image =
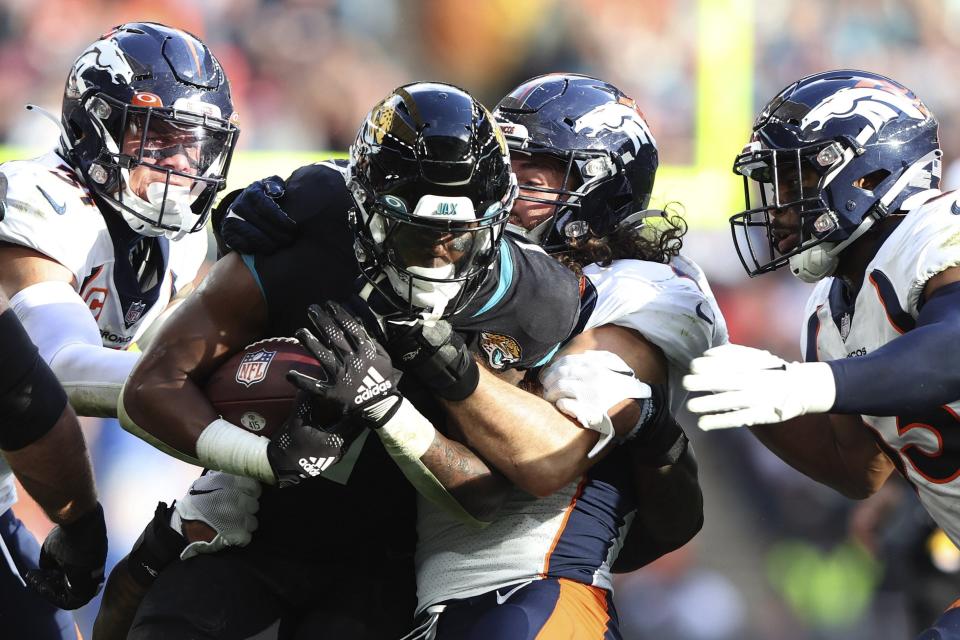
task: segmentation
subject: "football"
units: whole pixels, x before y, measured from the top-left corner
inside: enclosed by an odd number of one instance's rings
[[[324,373],[318,362],[293,338],[269,338],[253,343],[234,355],[216,370],[208,380],[204,388],[206,395],[221,417],[253,433],[269,437],[278,430],[289,416],[298,390],[284,378],[289,370],[294,369],[308,375],[324,379]]]

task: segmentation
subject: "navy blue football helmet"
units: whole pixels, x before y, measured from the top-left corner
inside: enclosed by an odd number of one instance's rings
[[[940,154],[937,119],[911,90],[886,77],[865,71],[837,70],[810,75],[787,87],[765,106],[753,126],[752,140],[736,158],[734,172],[744,177],[746,210],[730,218],[734,240],[741,261],[750,277],[789,264],[794,276],[811,283],[834,273],[840,252],[883,218],[901,209],[909,197],[940,185]]]
[[[588,76],[573,74],[550,74],[534,78],[520,85],[500,101],[494,112],[503,130],[512,154],[542,155],[560,161],[565,168],[564,184],[558,189],[523,184],[520,199],[556,206],[554,215],[527,236],[538,240],[548,251],[565,250],[568,241],[583,238],[589,231],[598,236],[608,235],[627,215],[647,209],[658,165],[658,152],[655,140],[635,101],[611,84]],[[556,200],[536,196],[529,193],[547,193],[559,196]]]
[[[425,310],[435,316],[448,316],[464,308],[477,292],[497,256],[504,227],[518,190],[506,143],[490,112],[464,90],[445,84],[423,82],[399,87],[373,108],[366,118],[350,151],[348,185],[358,206],[352,217],[359,265],[366,278],[402,310],[417,313]]]
[[[130,23],[118,26],[90,45],[76,60],[68,76],[63,97],[61,147],[67,160],[77,169],[99,201],[120,213],[133,230],[144,235],[167,235],[173,239],[203,228],[217,191],[223,189],[238,131],[229,85],[221,65],[204,43],[190,33],[155,23]]]

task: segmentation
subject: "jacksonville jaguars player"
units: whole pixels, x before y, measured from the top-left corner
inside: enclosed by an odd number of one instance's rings
[[[4,364],[0,377],[0,448],[7,463],[27,491],[56,525],[40,551],[35,540],[9,509],[0,516],[0,548],[3,552],[5,569],[0,577],[0,604],[4,634],[11,637],[54,638],[77,637],[72,616],[56,608],[75,609],[85,604],[98,593],[103,581],[107,542],[103,511],[97,499],[92,470],[80,426],[61,386],[24,330],[4,293],[0,291],[0,359]],[[26,582],[36,591],[24,589]]]
[[[473,523],[490,515],[501,478],[478,461],[450,464],[466,447],[440,437],[426,442],[408,435],[424,433],[420,425],[441,417],[432,395],[457,399],[469,390],[470,357],[426,381],[399,382],[366,332],[377,335],[385,318],[448,318],[458,341],[478,353],[499,349],[498,367],[528,368],[542,363],[574,327],[579,309],[578,279],[536,247],[523,247],[502,235],[517,189],[504,140],[490,113],[467,93],[450,85],[419,83],[397,89],[372,109],[359,131],[346,176],[340,166],[326,162],[296,170],[277,201],[295,225],[294,243],[269,255],[228,254],[216,264],[203,284],[170,318],[146,352],[126,386],[120,413],[125,425],[176,454],[188,456],[209,467],[254,477],[267,484],[260,502],[259,527],[248,547],[176,562],[163,571],[139,607],[130,638],[177,637],[204,629],[229,638],[257,632],[281,615],[316,610],[329,637],[391,637],[408,630],[413,615],[414,490],[390,459],[393,454],[414,451],[422,483],[416,487]],[[355,423],[324,431],[312,423],[308,403],[272,442],[220,420],[198,387],[205,377],[234,352],[264,335],[289,335],[308,325],[322,338],[364,346],[352,357],[330,365],[354,417],[371,429],[351,430]],[[327,444],[331,467],[304,454],[304,446],[319,440]],[[406,398],[387,409],[380,403],[399,389]],[[469,491],[486,487],[481,499],[471,503]],[[342,306],[310,307],[325,301],[338,301]],[[549,290],[537,290],[536,282],[551,282]],[[365,330],[344,310],[365,320]]]
[[[956,193],[939,192],[941,154],[937,119],[913,92],[889,78],[863,71],[839,70],[810,75],[786,87],[759,113],[752,138],[733,166],[748,188],[747,210],[731,218],[740,256],[750,276],[787,266],[800,280],[817,284],[808,301],[800,340],[805,363],[787,362],[767,352],[733,344],[713,350],[693,362],[693,374],[683,381],[689,390],[712,392],[688,402],[703,429],[779,424],[752,430],[762,442],[796,469],[852,498],[864,499],[882,486],[895,468],[912,484],[925,508],[956,544],[960,543],[960,526],[956,506],[960,488],[960,445],[956,439],[960,391],[956,362],[960,333],[960,207]],[[960,611],[951,607],[921,638],[960,638]],[[786,422],[805,414],[820,415],[809,421]]]
[[[58,148],[39,158],[0,165],[0,177],[6,186],[6,208],[0,219],[0,284],[10,296],[9,304],[68,394],[73,409],[80,415],[115,416],[118,393],[138,355],[125,349],[158,317],[173,296],[187,292],[207,252],[204,225],[215,195],[223,187],[237,132],[228,82],[218,61],[202,42],[187,32],[152,23],[131,23],[116,27],[86,48],[71,67],[65,86],[60,122],[61,136]],[[0,509],[5,513],[15,500],[11,475],[5,465],[0,476],[4,488]]]

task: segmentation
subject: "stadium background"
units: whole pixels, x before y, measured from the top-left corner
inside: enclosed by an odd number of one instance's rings
[[[740,182],[730,172],[733,156],[745,142],[754,112],[783,86],[805,74],[834,67],[861,68],[890,75],[914,89],[940,118],[947,189],[960,185],[960,127],[954,86],[947,71],[960,53],[960,0],[579,0],[167,0],[1,0],[0,15],[0,159],[33,156],[55,142],[58,133],[48,121],[22,110],[28,101],[58,112],[66,70],[85,45],[112,25],[129,20],[156,20],[197,33],[216,51],[230,76],[243,131],[229,182],[235,187],[269,174],[287,175],[296,166],[347,146],[367,109],[397,84],[434,78],[464,86],[489,106],[518,82],[539,73],[564,70],[592,74],[615,83],[639,101],[662,152],[654,199],[683,203],[690,226],[685,249],[707,269],[735,340],[796,358],[800,313],[808,288],[783,273],[748,281],[732,250],[726,218],[742,207]],[[897,479],[871,500],[855,504],[791,471],[743,432],[701,433],[692,428],[706,501],[706,525],[694,542],[643,571],[619,578],[617,596],[625,638],[634,640],[871,639],[906,638],[960,594],[960,553],[933,530],[912,496]],[[85,421],[110,528],[111,564],[127,551],[160,498],[168,501],[183,492],[197,471],[170,460],[120,431],[114,421]],[[41,537],[50,528],[36,508],[23,500],[15,509]],[[97,602],[78,612],[87,638]]]

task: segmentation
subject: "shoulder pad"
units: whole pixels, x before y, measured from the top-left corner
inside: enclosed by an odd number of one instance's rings
[[[663,351],[667,358],[685,368],[690,360],[709,348],[726,340],[726,328],[725,321],[698,267],[687,259],[666,264],[637,260],[616,260],[608,268],[590,264],[583,271],[597,289],[597,301],[586,324],[587,329],[611,324],[634,329]]]
[[[85,275],[84,265],[92,249],[101,237],[108,237],[103,215],[71,169],[53,153],[35,160],[7,162],[0,166],[0,170],[7,179],[6,210],[0,224],[0,241],[28,247],[46,255],[67,267],[79,278]]]
[[[885,241],[867,268],[867,277],[875,270],[879,270],[890,282],[904,309],[914,317],[918,315],[919,301],[926,283],[933,276],[948,268],[960,265],[960,191],[942,193],[909,212]]]

